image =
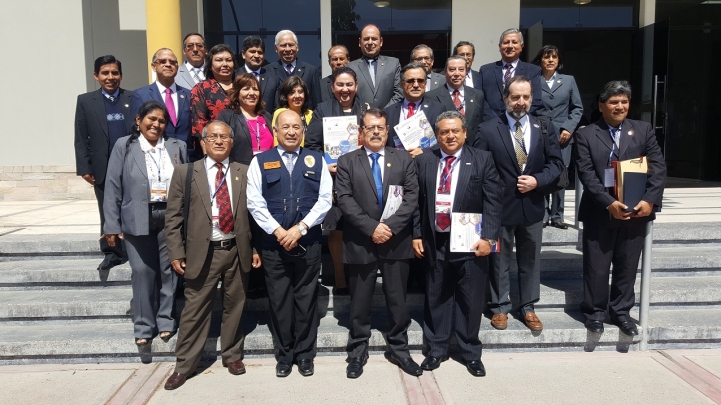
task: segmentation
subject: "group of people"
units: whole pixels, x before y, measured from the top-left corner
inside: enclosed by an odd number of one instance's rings
[[[665,163],[650,125],[627,118],[631,91],[627,82],[611,80],[598,96],[601,120],[577,129],[584,109],[573,77],[556,72],[562,67],[559,49],[545,45],[531,64],[518,60],[524,45],[520,30],[508,29],[499,36],[500,60],[471,71],[476,49],[467,41],[457,43],[441,75],[432,71],[434,50],[418,44],[403,68],[397,58],[380,55],[384,39],[375,24],[362,29],[358,44],[363,56],[351,62],[345,46],[332,46],[327,55],[333,74],[321,80],[319,68],[297,59],[298,39],[290,30],[279,31],[274,40],[279,61],[266,64],[264,41],[252,35],[242,41],[241,66],[227,44],[207,48],[202,36],[192,32],[183,39],[184,65],[169,48],[158,49],[151,61],[157,81],[133,92],[121,89],[122,63],[108,54],[95,60],[94,75],[101,89],[78,96],[75,137],[77,173],[94,186],[101,215],[101,249],[106,255],[98,269],[108,270],[127,257],[132,270],[134,336],[138,347],[149,345],[156,336],[166,341],[177,333],[175,372],[166,380],[165,389],[178,389],[194,372],[203,353],[218,283],[222,281],[221,357],[230,374],[244,374],[241,318],[250,283],[265,283],[270,310],[269,318],[279,378],[291,374],[294,363],[303,376],[313,375],[319,319],[317,304],[323,230],[329,230],[328,243],[335,269],[335,294],[350,293],[347,378],[359,378],[368,358],[373,293],[379,271],[390,324],[387,359],[414,377],[439,367],[448,357],[453,334],[470,375],[485,376],[479,333],[484,307],[492,313],[491,326],[505,330],[512,307],[509,271],[515,258],[518,270],[517,310],[528,329],[538,332],[544,328],[533,307],[540,299],[540,257],[543,227],[569,228],[563,218],[563,190],[556,186],[573,159],[584,189],[578,216],[584,222],[583,245],[584,300],[581,306],[589,331],[602,332],[607,317],[629,336],[639,333],[628,313],[634,304],[633,286],[646,223],[662,203]],[[632,208],[615,199],[609,175],[613,161],[645,157],[650,171],[642,201]],[[405,298],[412,267],[421,269],[425,287],[424,360],[419,366],[409,354],[407,331],[411,321]],[[359,145],[330,164],[324,159],[324,117],[357,116]],[[423,111],[436,135],[437,147],[405,149],[393,127]],[[483,223],[470,252],[451,251],[451,213],[477,214]],[[179,318],[174,309],[177,286],[184,285],[185,305]],[[390,197],[396,205],[389,216],[383,214]],[[613,263],[611,288],[607,281]]]

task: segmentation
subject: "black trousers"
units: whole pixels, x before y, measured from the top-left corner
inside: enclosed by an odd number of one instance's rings
[[[290,256],[282,247],[278,249],[262,250],[263,265],[270,308],[270,328],[274,341],[276,360],[280,363],[290,364],[302,359],[311,359],[315,357],[319,315],[317,306],[318,290],[318,281],[321,265],[321,243],[315,243],[306,247],[306,253],[301,256]]]
[[[409,358],[407,331],[411,321],[406,302],[406,298],[409,269],[408,260],[381,260],[368,264],[345,264],[345,269],[349,279],[349,289],[351,300],[349,337],[346,349],[349,357],[363,357],[367,356],[369,341],[371,334],[371,311],[373,295],[375,289],[378,269],[380,269],[383,280],[382,286],[389,318],[390,328],[385,337],[392,353],[398,357],[403,358]]]
[[[101,238],[99,241],[101,252],[107,256],[115,256],[110,259],[116,258],[120,260],[123,256],[123,241],[119,239],[120,243],[116,243],[115,247],[109,246],[105,238]],[[98,205],[100,217],[100,234],[103,235],[103,228],[105,220],[103,207],[104,201],[104,183],[93,185]]]
[[[628,320],[628,315],[635,302],[634,286],[640,257],[644,242],[646,222],[617,228],[599,227],[592,224],[584,224],[582,241],[583,257],[584,299],[580,307],[587,320],[594,320],[603,321],[608,313],[613,321]],[[612,280],[609,292],[609,272]],[[611,272],[611,263],[613,267]]]

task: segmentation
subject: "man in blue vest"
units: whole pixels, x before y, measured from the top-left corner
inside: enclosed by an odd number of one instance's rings
[[[291,109],[279,115],[273,130],[278,142],[277,147],[255,156],[251,162],[248,173],[247,202],[249,211],[263,232],[260,241],[270,309],[270,328],[273,338],[277,363],[276,372],[277,377],[286,377],[292,372],[292,363],[297,362],[299,372],[304,376],[313,375],[317,330],[319,321],[317,309],[318,281],[321,264],[321,225],[332,202],[332,180],[321,153],[300,147],[300,143],[304,136],[304,128],[300,116]]]

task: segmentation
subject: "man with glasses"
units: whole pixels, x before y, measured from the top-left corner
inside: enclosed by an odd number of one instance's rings
[[[386,147],[388,132],[387,115],[376,107],[363,112],[362,125],[363,147],[340,157],[337,166],[336,185],[337,201],[346,222],[343,238],[343,259],[348,277],[351,300],[349,337],[346,349],[348,353],[347,378],[358,378],[363,372],[363,367],[368,359],[369,341],[371,334],[371,308],[378,270],[380,269],[390,327],[386,334],[389,350],[386,357],[405,372],[413,376],[420,376],[423,372],[416,362],[410,357],[407,332],[411,320],[406,302],[409,261],[413,256],[412,247],[412,218],[418,201],[418,186],[415,166],[410,155],[406,152]],[[386,217],[382,217],[386,203],[396,207],[395,212],[388,211]]]
[[[192,179],[189,191],[185,188],[188,174],[187,165],[181,165],[174,170],[168,194],[165,228],[168,256],[175,271],[186,278],[185,294],[186,302],[181,315],[175,353],[177,358],[174,371],[165,383],[165,390],[177,389],[194,373],[203,353],[210,326],[215,299],[218,294],[218,282],[222,280],[220,294],[223,298],[223,315],[220,329],[220,350],[223,364],[233,376],[245,373],[243,354],[244,336],[241,329],[241,318],[244,307],[246,286],[251,268],[260,268],[261,258],[252,247],[251,235],[245,198],[247,165],[228,161],[233,142],[233,130],[223,121],[211,121],[202,132],[201,143],[208,156],[192,164]]]
[[[277,377],[286,377],[291,373],[293,363],[297,363],[299,372],[302,376],[311,376],[314,372],[314,361],[319,318],[317,309],[318,281],[321,265],[321,225],[332,203],[332,180],[322,154],[299,146],[305,131],[299,115],[290,109],[278,115],[273,131],[279,146],[255,156],[251,162],[248,174],[247,202],[249,211],[262,231],[260,239],[270,311],[270,328],[275,346],[276,372]]]
[[[186,35],[183,41],[183,52],[186,62],[179,67],[177,76],[175,79],[176,84],[185,88],[191,89],[199,82],[205,79],[204,70],[205,58],[207,51],[203,36],[197,32],[193,32]]]
[[[465,86],[478,89],[481,89],[481,81],[479,73],[471,69],[475,56],[475,47],[471,42],[465,41],[459,41],[453,49],[452,54],[454,56],[462,56],[466,62],[466,69]]]
[[[445,83],[445,78],[443,75],[433,72],[432,70],[434,63],[434,59],[433,50],[425,44],[419,44],[411,51],[411,61],[414,61],[423,64],[426,71],[426,82],[425,91],[427,92],[437,88]]]

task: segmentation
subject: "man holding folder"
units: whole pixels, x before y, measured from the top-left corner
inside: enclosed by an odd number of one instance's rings
[[[586,318],[585,325],[590,332],[603,333],[603,323],[607,316],[628,336],[638,335],[638,330],[628,314],[635,303],[634,286],[639,259],[644,242],[646,223],[655,219],[654,206],[661,207],[666,173],[666,166],[651,125],[645,122],[626,119],[631,97],[631,87],[626,81],[612,81],[606,84],[599,97],[599,108],[603,116],[598,121],[576,131],[573,152],[579,177],[584,187],[578,217],[584,224],[582,241],[583,255],[584,296],[581,308]],[[637,159],[642,156],[646,159],[648,168],[645,190],[639,193],[643,196],[637,204],[628,206],[614,196],[615,165],[611,162]],[[613,269],[609,301],[609,286],[608,281],[611,264]]]

